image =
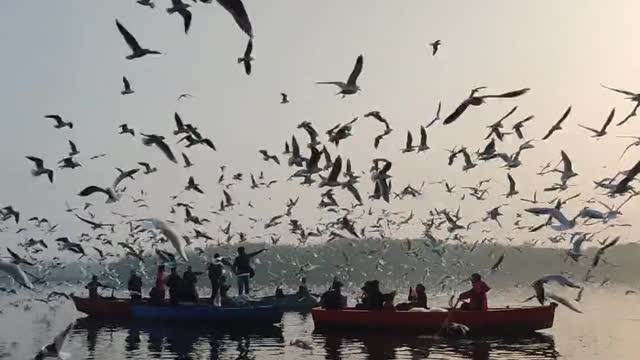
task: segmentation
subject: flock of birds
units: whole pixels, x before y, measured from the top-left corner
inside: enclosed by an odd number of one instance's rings
[[[556,166],[551,162],[537,170],[537,175],[558,174],[557,181],[542,190],[557,195],[551,200],[540,200],[536,190],[531,199],[513,199],[520,193],[516,180],[510,171],[523,165],[521,157],[538,143],[559,135],[570,118],[572,107],[568,107],[541,138],[525,135],[525,126],[535,118],[531,115],[510,124],[512,132],[505,131],[506,121],[518,110],[516,106],[487,129],[486,144],[476,151],[461,146],[448,150],[447,166],[455,166],[462,155],[462,173],[498,159],[503,165],[508,186],[501,196],[510,201],[487,210],[485,216],[464,222],[459,209],[430,209],[420,221],[412,212],[375,211],[366,203],[379,202],[390,203],[408,198],[419,198],[424,194],[425,181],[418,188],[409,184],[397,191],[392,187],[393,161],[385,157],[373,157],[367,172],[355,170],[350,159],[335,154],[341,142],[349,141],[357,124],[376,121],[384,126],[373,140],[373,149],[394,132],[392,124],[380,111],[373,110],[346,123],[338,123],[321,134],[311,122],[305,121],[296,126],[308,136],[308,141],[301,143],[295,134],[285,142],[282,155],[264,148],[256,151],[266,163],[293,168],[287,182],[300,181],[300,186],[316,186],[321,189],[318,206],[332,219],[305,227],[293,214],[300,198],[291,198],[286,201],[283,212],[266,219],[248,217],[252,225],[273,246],[278,245],[282,235],[278,229],[288,222],[288,232],[304,247],[311,238],[324,239],[328,244],[337,239],[356,241],[374,238],[387,238],[394,230],[412,223],[424,226],[420,241],[429,252],[443,259],[447,246],[454,246],[472,252],[479,244],[496,242],[496,238],[468,241],[469,235],[481,233],[473,227],[492,220],[502,229],[501,212],[515,201],[530,203],[524,214],[518,213],[511,229],[533,233],[549,227],[557,232],[547,240],[555,244],[567,243],[567,258],[578,263],[584,256],[582,245],[593,241],[602,231],[618,226],[631,226],[615,221],[622,215],[621,208],[637,194],[632,184],[640,170],[640,161],[630,168],[593,182],[600,192],[588,200],[581,194],[563,196],[578,175],[568,154],[560,149]],[[206,227],[211,221],[194,202],[183,201],[182,196],[189,192],[205,194],[205,189],[193,175],[187,179],[181,192],[171,196],[170,214],[184,213],[184,226],[190,226],[192,231],[179,234],[173,229],[175,221],[149,217],[139,218],[111,209],[114,221],[106,222],[96,219],[91,210],[102,199],[106,207],[112,207],[127,196],[139,208],[147,208],[144,189],[138,195],[128,190],[125,184],[134,182],[137,175],[152,176],[160,170],[149,162],[139,162],[136,168],[118,169],[112,184],[86,185],[75,195],[86,202],[80,209],[67,205],[67,212],[88,226],[88,231],[78,236],[57,236],[58,228],[46,218],[32,217],[26,221],[34,225],[27,228],[16,206],[9,205],[0,209],[3,232],[15,226],[15,233],[26,235],[20,250],[7,248],[7,258],[0,258],[0,269],[18,284],[30,290],[46,282],[47,274],[66,265],[57,255],[47,265],[37,257],[52,245],[50,240],[36,239],[33,234],[37,229],[46,237],[53,237],[58,250],[106,264],[123,256],[131,258],[134,263],[143,264],[151,248],[162,263],[188,261],[187,249],[206,259],[216,245],[248,242],[248,229],[235,229],[230,221],[215,234],[207,232]],[[144,133],[125,123],[120,125],[118,135],[140,139],[142,145],[160,151],[168,161],[188,169],[196,166],[186,153],[193,148],[217,152],[216,144],[193,124],[186,122],[175,112],[175,129],[171,135]],[[414,142],[412,131],[407,131],[406,140],[399,150],[400,154],[429,152],[428,131],[432,126],[446,126],[464,120],[464,115],[475,107],[488,106],[494,101],[516,99],[526,95],[531,89],[525,88],[493,94],[484,94],[485,86],[473,89],[449,114],[441,118],[441,103],[433,120],[419,126],[419,142]],[[233,187],[247,186],[247,175],[242,173],[227,174],[223,165],[218,181],[222,191],[219,207],[208,211],[211,215],[232,214],[254,206],[250,201],[245,207],[231,195]],[[242,0],[216,0],[232,16],[238,26],[248,37],[246,50],[238,60],[248,76],[252,71],[253,28]],[[32,165],[31,174],[55,182],[55,172],[85,167],[79,161],[80,147],[69,140],[69,153],[64,155],[55,169],[38,156],[25,156]],[[469,186],[459,186],[448,180],[430,182],[430,186],[443,185],[445,191],[462,203],[467,197],[484,202],[493,191],[488,184],[501,183],[501,179],[487,178]],[[321,81],[316,84],[337,86],[338,94],[344,99],[361,91],[358,80],[363,74],[365,56],[359,55],[346,81]],[[146,56],[163,54],[146,47],[117,19],[116,28],[131,52],[125,59],[139,61]],[[555,282],[565,286],[582,288],[564,276],[552,275],[538,280],[532,284],[538,301],[555,300],[577,310],[570,302],[544,290],[544,284]],[[167,12],[182,17],[185,33],[189,32],[193,10],[192,6],[179,0],[172,0]],[[583,281],[588,282],[593,272],[604,259],[605,252],[619,241],[603,238]],[[640,93],[603,86],[607,89],[625,95],[634,105],[633,110],[616,124],[620,127],[635,116],[640,103]],[[259,175],[249,174],[248,188],[267,190],[281,179],[268,179],[262,171]],[[600,129],[578,124],[594,137],[605,138],[616,114],[613,108]],[[75,125],[59,114],[44,115],[60,131],[71,131]],[[498,150],[507,136],[522,142],[514,153]],[[572,216],[567,215],[565,204],[583,199],[585,206]],[[122,96],[136,96],[130,81],[123,76]],[[424,254],[407,240],[407,256],[425,258]],[[601,201],[607,196],[624,198],[617,206],[610,206]],[[429,44],[432,56],[436,56],[443,43],[439,39]],[[621,158],[632,148],[640,146],[640,137],[632,137],[633,141],[622,153]],[[540,224],[523,224],[525,216],[544,218]],[[150,0],[137,0],[138,5],[154,8],[155,3]],[[504,253],[490,270],[497,271],[505,259]],[[176,252],[161,250],[161,243],[169,242]],[[291,101],[286,93],[281,93],[281,104],[285,106]],[[336,196],[339,192],[350,200],[340,204]],[[370,189],[368,196],[363,196],[362,189],[367,181]],[[599,231],[585,231],[585,226],[601,226]],[[111,240],[116,234],[125,235],[117,244]],[[192,94],[179,94],[178,101],[190,98]],[[301,266],[302,273],[315,267]],[[100,154],[88,158],[94,160],[107,155]]]

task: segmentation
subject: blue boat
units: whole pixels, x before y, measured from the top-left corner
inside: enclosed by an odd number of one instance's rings
[[[229,307],[218,307],[210,305],[189,304],[167,305],[156,306],[148,305],[136,305],[134,304],[131,309],[132,317],[138,319],[180,321],[203,321],[214,322],[218,324],[227,323],[231,323],[236,324],[245,322],[252,323],[273,324],[281,322],[283,314],[282,310],[274,306]]]

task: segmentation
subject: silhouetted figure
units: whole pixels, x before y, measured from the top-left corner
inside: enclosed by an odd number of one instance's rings
[[[142,278],[136,274],[137,273],[132,269],[130,277],[128,281],[128,290],[130,293],[131,300],[136,302],[142,300]]]
[[[99,299],[100,297],[99,293],[98,292],[98,288],[104,288],[105,286],[98,281],[98,277],[95,275],[93,275],[91,281],[84,288],[89,290],[89,298],[92,299]]]
[[[310,296],[310,292],[309,291],[306,283],[307,281],[306,277],[302,277],[301,282],[296,293],[296,294],[299,299],[302,298],[308,297]]]
[[[372,281],[367,281],[363,287],[362,286],[363,295],[361,299],[361,303],[356,305],[356,309],[367,310],[382,310],[384,307],[384,297],[379,288],[379,280],[374,280]]]
[[[428,309],[427,305],[427,301],[426,288],[421,284],[417,284],[415,290],[411,287],[410,289],[407,303],[401,303],[396,306],[396,310],[408,310],[414,308],[423,308]]]
[[[237,250],[238,254],[234,261],[232,266],[233,270],[237,277],[238,289],[239,295],[247,294],[248,295],[250,291],[249,280],[255,276],[255,272],[250,263],[252,258],[257,255],[267,250],[268,249],[262,249],[252,253],[246,253],[244,247],[239,247]]]
[[[192,302],[197,303],[198,301],[198,297],[196,285],[198,280],[197,277],[198,273],[193,272],[191,266],[188,266],[187,270],[183,274],[182,287],[183,285],[183,300]]]
[[[329,290],[322,294],[320,301],[320,305],[325,309],[330,310],[339,310],[345,307],[342,294],[341,293],[342,283],[335,278]]]
[[[169,287],[169,291],[170,303],[173,305],[177,304],[181,300],[182,288],[182,280],[178,274],[176,267],[171,267],[171,273],[167,279],[167,286]]]
[[[220,254],[216,253],[213,258],[213,260],[208,266],[208,276],[210,280],[211,284],[212,291],[211,296],[211,303],[220,306],[220,289],[221,279],[224,273],[223,264]]]

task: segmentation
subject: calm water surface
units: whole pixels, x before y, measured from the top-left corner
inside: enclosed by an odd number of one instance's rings
[[[0,359],[31,359],[38,348],[52,340],[54,335],[76,318],[76,324],[64,347],[64,352],[70,353],[72,359],[355,359],[614,359],[640,359],[640,352],[636,350],[640,336],[640,301],[637,295],[626,296],[620,290],[611,288],[588,291],[580,305],[585,314],[574,313],[562,307],[558,308],[554,328],[529,337],[512,339],[496,338],[455,340],[429,336],[410,336],[387,333],[339,333],[317,334],[313,332],[313,322],[309,314],[286,313],[281,325],[250,331],[220,331],[205,327],[177,327],[151,322],[114,323],[90,321],[74,310],[72,304],[66,303],[53,310],[45,304],[34,303],[25,310],[24,305],[7,306],[3,297],[3,313],[0,317]],[[291,340],[297,338],[309,340],[313,343],[313,350],[306,350],[290,345]],[[494,303],[517,303],[512,299],[495,299]],[[433,303],[445,303],[445,299],[433,299]]]

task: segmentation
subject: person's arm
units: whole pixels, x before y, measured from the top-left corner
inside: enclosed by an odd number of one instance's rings
[[[256,251],[252,253],[246,254],[250,257],[253,257],[260,254],[261,253],[267,250],[268,249],[264,248],[263,249]]]
[[[471,298],[473,290],[469,290],[469,291],[464,292],[460,294],[458,298],[459,300],[463,300]]]

